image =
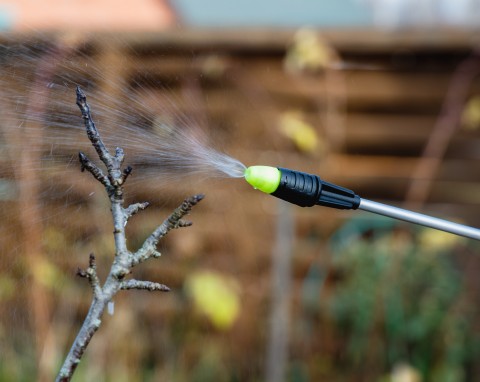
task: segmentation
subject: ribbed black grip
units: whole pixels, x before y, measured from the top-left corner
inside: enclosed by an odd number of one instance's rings
[[[294,204],[304,207],[309,207],[315,205],[320,205],[340,209],[357,209],[360,203],[360,197],[350,190],[321,180],[318,176],[288,169],[278,168],[281,173],[281,177],[279,185],[276,191],[270,194],[274,196]]]
[[[319,198],[321,190],[321,181],[319,177],[315,175],[305,173],[282,168],[278,168],[281,173],[280,183],[276,191],[271,194],[272,195],[289,202],[304,207],[309,207],[315,205]]]
[[[320,205],[334,208],[339,209],[357,209],[360,204],[360,197],[350,190],[346,188],[342,187],[321,180],[322,185],[322,189],[320,197],[316,204]]]

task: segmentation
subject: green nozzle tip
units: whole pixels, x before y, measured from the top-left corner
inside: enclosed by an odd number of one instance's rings
[[[274,192],[278,187],[280,182],[281,176],[281,172],[277,168],[268,166],[251,166],[246,169],[244,174],[246,181],[250,184],[255,188],[269,194]]]

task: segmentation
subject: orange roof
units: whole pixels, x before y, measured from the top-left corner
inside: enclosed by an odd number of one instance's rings
[[[153,31],[172,27],[176,21],[175,15],[167,0],[44,0],[40,1],[32,0],[0,0],[0,11],[8,23],[10,30],[17,31],[55,30],[114,31]]]

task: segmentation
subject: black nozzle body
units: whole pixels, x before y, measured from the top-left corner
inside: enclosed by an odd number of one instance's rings
[[[281,175],[279,186],[271,195],[300,206],[305,207],[309,207],[315,205],[320,205],[338,209],[357,209],[360,204],[360,197],[350,190],[324,181],[316,175],[301,172],[283,168],[279,168]]]

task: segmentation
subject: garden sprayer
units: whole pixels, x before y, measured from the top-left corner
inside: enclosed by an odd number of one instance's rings
[[[480,229],[475,228],[403,209],[368,200],[362,198],[353,191],[322,180],[319,176],[289,169],[266,166],[250,166],[245,171],[245,180],[256,189],[291,203],[304,207],[319,205],[339,209],[358,209],[429,227],[473,239],[480,240]]]

